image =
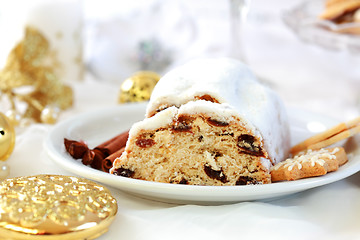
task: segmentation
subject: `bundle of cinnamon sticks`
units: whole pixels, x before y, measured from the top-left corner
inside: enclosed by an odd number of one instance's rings
[[[129,135],[129,131],[126,131],[104,142],[92,149],[89,149],[88,145],[83,141],[77,141],[71,140],[64,138],[64,143],[66,151],[75,159],[82,159],[82,163],[85,165],[88,165],[95,169],[101,170],[105,172],[109,172],[110,168],[112,167],[113,161],[117,158],[121,156],[124,151],[127,140]]]

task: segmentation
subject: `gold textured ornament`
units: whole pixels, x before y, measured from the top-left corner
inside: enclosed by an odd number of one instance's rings
[[[136,102],[146,101],[150,99],[151,94],[160,77],[157,73],[149,71],[141,71],[136,73],[132,76],[125,80],[122,84],[120,88],[120,92],[118,100],[119,103]]]
[[[8,159],[14,148],[15,144],[15,131],[13,126],[9,120],[4,114],[0,112],[0,161],[4,161]]]
[[[117,202],[108,189],[96,183],[83,178],[78,178],[69,176],[53,175],[35,175],[37,176],[21,177],[4,180],[0,185],[0,239],[25,240],[35,239],[58,240],[69,240],[94,239],[105,233],[113,220],[117,212]]]
[[[41,113],[48,105],[57,105],[62,111],[72,106],[73,102],[73,93],[71,88],[61,83],[55,74],[55,70],[58,65],[55,55],[50,50],[50,45],[46,38],[36,29],[31,27],[26,27],[24,39],[16,45],[9,55],[5,66],[0,72],[0,91],[2,95],[7,96],[11,105],[11,110],[15,112],[18,111],[16,102],[25,102],[27,107],[21,117],[32,119],[38,122],[42,122]],[[30,87],[32,90],[26,93],[19,93],[18,88]]]
[[[53,124],[57,121],[60,110],[59,108],[55,107],[47,106],[41,111],[41,115],[40,117],[42,122],[44,123]]]

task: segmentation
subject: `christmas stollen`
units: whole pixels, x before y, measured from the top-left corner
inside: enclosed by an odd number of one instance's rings
[[[255,77],[246,66],[237,60],[225,59],[204,59],[194,60],[169,72],[159,80],[152,93],[146,112],[146,117],[143,121],[136,123],[131,127],[124,153],[114,161],[114,165],[110,172],[115,175],[145,180],[177,184],[206,185],[242,185],[271,183],[270,167],[286,158],[289,152],[289,128],[287,116],[284,105],[280,99],[272,90],[258,82]]]

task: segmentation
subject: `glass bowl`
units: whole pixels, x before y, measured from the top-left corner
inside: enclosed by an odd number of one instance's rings
[[[303,2],[291,9],[284,11],[282,17],[285,24],[302,40],[306,42],[318,45],[322,47],[334,50],[345,50],[355,54],[360,54],[360,22],[352,23],[336,24],[330,21],[317,18],[324,10],[325,4],[325,0],[309,0]],[[357,34],[348,33],[357,31]]]

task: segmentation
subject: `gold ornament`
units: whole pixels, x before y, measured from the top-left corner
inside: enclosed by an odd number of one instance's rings
[[[14,128],[11,123],[8,119],[4,114],[0,112],[0,161],[4,161],[8,159],[14,148],[15,144],[15,132]]]
[[[56,122],[58,118],[60,110],[59,108],[55,107],[47,106],[41,111],[41,115],[40,117],[42,122],[45,123],[52,124]]]
[[[118,100],[119,103],[136,102],[146,101],[150,99],[151,94],[160,77],[157,73],[149,71],[142,71],[136,73],[132,76],[123,82],[120,88],[120,92]]]
[[[10,122],[14,127],[19,125],[21,120],[21,116],[19,112],[15,110],[12,109],[8,110],[5,114],[6,116]]]
[[[41,113],[47,106],[54,105],[64,110],[72,106],[73,102],[73,93],[71,88],[61,83],[55,74],[55,69],[58,64],[54,55],[50,50],[50,46],[46,38],[37,30],[31,27],[26,27],[24,39],[10,52],[5,66],[0,73],[0,93],[8,98],[11,105],[11,111],[18,112],[16,105],[18,101],[27,103],[27,107],[21,117],[32,119],[38,122],[42,122]],[[25,87],[29,88],[31,92],[21,93],[18,90]]]
[[[31,239],[62,240],[95,239],[107,231],[117,212],[117,202],[108,189],[96,183],[83,178],[78,178],[69,176],[53,175],[35,175],[37,176],[21,177],[4,180],[0,185],[0,239],[20,239],[24,240]]]

